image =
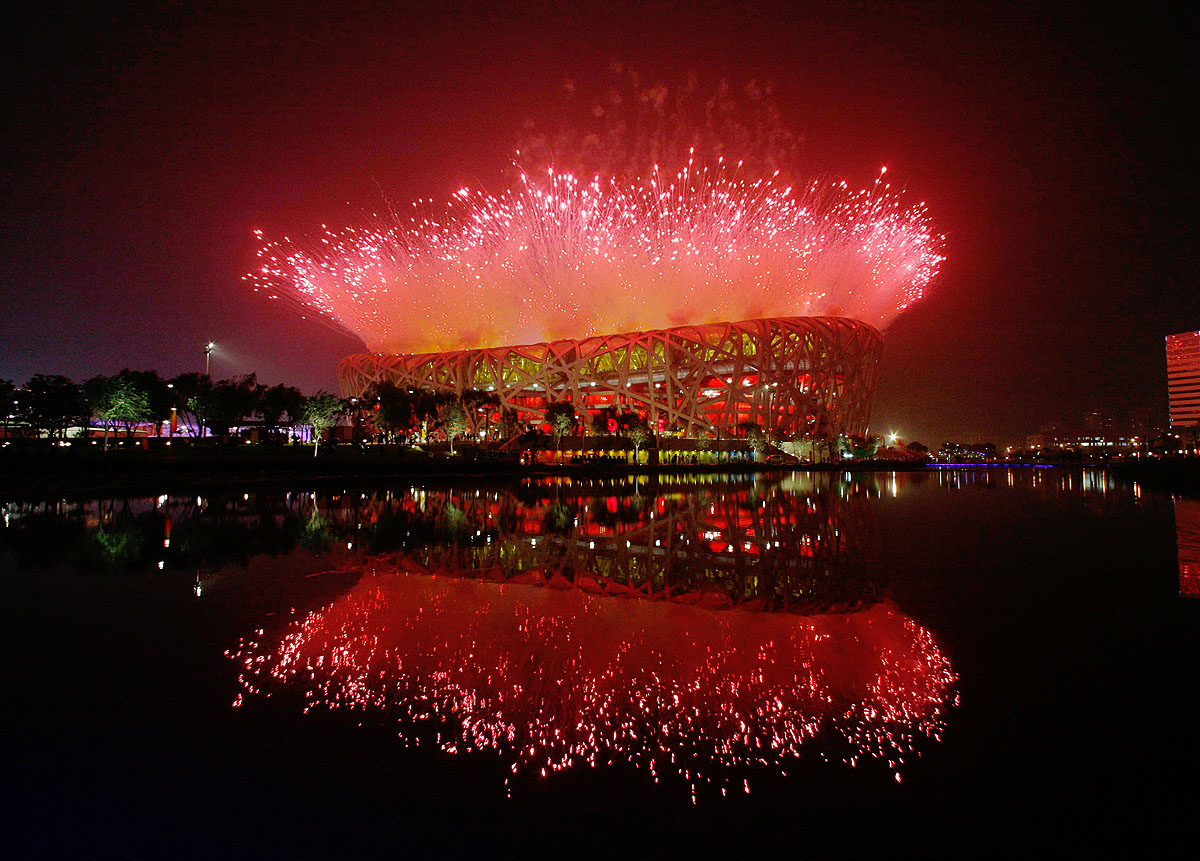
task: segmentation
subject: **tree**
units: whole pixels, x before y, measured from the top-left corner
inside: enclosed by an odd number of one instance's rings
[[[281,384],[271,387],[260,387],[258,399],[258,408],[263,420],[264,429],[268,432],[278,429],[285,414],[294,423],[299,417],[304,401],[302,393],[294,387]]]
[[[756,453],[756,458],[760,457],[765,451],[768,445],[768,440],[767,436],[761,427],[755,422],[742,422],[737,425],[738,430],[742,432],[749,446]]]
[[[7,436],[11,426],[19,413],[20,400],[18,395],[19,391],[12,381],[0,378],[0,422]]]
[[[646,420],[635,414],[629,414],[633,417],[624,421],[624,435],[634,444],[635,452],[635,464],[640,460],[640,448],[652,439],[654,435]]]
[[[454,399],[444,402],[438,412],[438,420],[448,439],[451,455],[455,454],[454,445],[455,438],[465,432],[469,426],[468,412],[460,399]]]
[[[880,437],[873,435],[869,435],[864,437],[854,436],[850,438],[851,450],[851,454],[857,459],[869,459],[875,456],[880,446],[881,441]]]
[[[429,427],[431,423],[437,424],[439,417],[439,411],[451,396],[441,393],[424,389],[417,389],[412,392],[414,417],[420,425],[420,441],[424,444],[427,440]]]
[[[506,407],[500,410],[498,422],[501,434],[507,439],[511,439],[519,434],[523,428],[516,411],[510,407]]]
[[[223,380],[202,391],[188,401],[189,406],[203,421],[216,436],[227,435],[231,427],[258,409],[260,390],[254,373],[245,376]]]
[[[464,392],[461,399],[469,420],[472,436],[477,438],[479,429],[478,425],[481,414],[485,427],[485,439],[490,426],[490,420],[492,413],[501,406],[499,395],[494,392],[488,392],[472,389]]]
[[[592,431],[596,436],[605,437],[615,435],[619,429],[619,414],[615,407],[603,407],[595,413],[591,420]]]
[[[31,426],[39,430],[45,430],[50,437],[57,435],[65,439],[67,430],[73,424],[85,422],[90,413],[87,401],[80,386],[64,376],[36,374],[25,386],[26,394],[24,406],[24,416]]]
[[[550,426],[551,432],[555,439],[558,452],[558,458],[561,464],[562,458],[562,437],[573,433],[577,420],[576,411],[573,404],[566,402],[555,402],[548,406],[545,416],[547,422]]]
[[[155,370],[139,371],[126,368],[122,370],[118,376],[127,380],[147,397],[148,408],[144,418],[138,421],[160,422],[169,418],[171,409],[174,405],[175,395],[168,383]]]
[[[172,396],[172,406],[183,419],[190,432],[202,435],[204,426],[202,416],[192,408],[192,403],[199,403],[212,390],[212,381],[207,375],[190,372],[177,376],[167,384]]]
[[[851,442],[847,436],[843,434],[839,434],[834,441],[833,446],[833,450],[839,459],[843,456],[852,452]]]
[[[123,372],[113,377],[98,376],[84,383],[84,392],[93,415],[101,419],[104,429],[104,450],[107,452],[109,429],[119,423],[124,423],[130,436],[134,425],[152,418],[149,395],[129,376]]]
[[[906,449],[908,452],[918,457],[926,457],[929,451],[928,447],[918,441],[914,441],[907,444]]]
[[[388,381],[374,383],[366,391],[363,396],[368,403],[374,403],[375,419],[377,428],[386,434],[390,442],[393,435],[398,433],[406,436],[412,427],[415,415],[415,397],[408,391]]]
[[[300,422],[312,428],[314,445],[314,457],[317,456],[320,438],[324,431],[334,426],[338,415],[342,410],[343,406],[342,401],[331,394],[322,390],[312,396],[305,399],[300,412]]]
[[[801,461],[810,463],[814,461],[817,450],[817,444],[813,439],[801,436],[794,439],[793,442],[794,451]]]

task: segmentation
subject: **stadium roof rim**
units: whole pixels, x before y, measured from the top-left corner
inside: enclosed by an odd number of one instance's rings
[[[757,324],[769,324],[790,323],[808,325],[815,323],[824,325],[831,330],[849,324],[867,331],[882,339],[882,333],[874,326],[855,318],[832,315],[820,315],[814,316],[792,315],[788,316],[757,317],[738,321],[721,321],[646,329],[525,343],[414,352],[397,349],[369,350],[368,355],[395,357],[442,356],[446,357],[499,350],[520,350],[548,348],[564,345],[574,348],[591,341],[622,339],[640,339],[649,336],[660,336],[676,333],[683,335],[692,332],[705,334],[731,328],[751,327]]]

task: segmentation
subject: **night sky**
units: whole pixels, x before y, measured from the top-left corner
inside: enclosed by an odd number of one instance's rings
[[[1098,11],[1092,4],[950,5],[866,4],[806,12],[802,4],[572,3],[550,10],[531,3],[436,6],[206,3],[124,8],[116,4],[43,5],[6,22],[4,56],[7,99],[2,180],[3,289],[0,304],[0,376],[21,383],[39,371],[81,379],[129,366],[171,374],[203,368],[203,343],[215,339],[214,378],[257,371],[260,381],[334,390],[336,361],[362,345],[253,292],[240,279],[254,264],[254,229],[296,236],[362,220],[382,199],[445,198],[464,185],[500,190],[526,121],[553,123],[565,82],[601,87],[615,60],[649,81],[773,82],[783,124],[796,136],[797,172],[870,184],[882,164],[911,200],[924,200],[945,244],[946,263],[928,298],[899,317],[889,329],[872,427],[936,445],[946,440],[1015,442],[1050,421],[1075,419],[1096,406],[1123,418],[1140,408],[1166,420],[1164,334],[1200,327],[1195,259],[1197,18],[1153,7]]]

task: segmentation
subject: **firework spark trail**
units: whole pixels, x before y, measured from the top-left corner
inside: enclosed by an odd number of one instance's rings
[[[845,183],[814,182],[802,190],[776,186],[775,179],[745,180],[721,162],[713,169],[690,163],[672,177],[653,170],[643,184],[627,184],[548,171],[541,180],[522,171],[517,188],[495,196],[462,189],[436,214],[425,201],[414,204],[412,215],[369,228],[324,229],[313,243],[263,242],[258,270],[246,276],[256,290],[318,312],[330,322],[361,337],[375,351],[413,352],[494,346],[756,317],[830,314],[853,317],[880,327],[921,297],[941,265],[941,238],[931,231],[923,203],[909,206],[880,179],[869,190],[851,191]]]
[[[566,768],[629,762],[657,778],[672,772],[695,786],[704,782],[722,789],[740,783],[744,767],[783,770],[808,747],[855,765],[865,757],[884,762],[897,774],[922,737],[939,738],[947,707],[956,702],[953,671],[930,633],[894,609],[883,605],[853,615],[811,616],[708,611],[652,602],[593,597],[582,593],[420,575],[375,574],[329,607],[297,620],[276,644],[249,642],[230,655],[241,667],[242,690],[234,704],[287,686],[305,691],[305,708],[398,711],[402,739],[418,741],[408,722],[434,722],[443,751],[493,750],[503,756],[512,771],[546,775]]]

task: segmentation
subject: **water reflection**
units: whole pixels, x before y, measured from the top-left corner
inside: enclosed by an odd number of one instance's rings
[[[811,739],[822,739],[821,756],[837,755],[852,765],[863,755],[885,761],[897,773],[919,737],[939,735],[954,676],[930,633],[885,603],[859,613],[810,616],[715,611],[660,602],[602,598],[579,591],[377,571],[327,608],[300,618],[278,642],[247,641],[233,655],[241,664],[239,707],[250,697],[287,688],[304,691],[304,708],[383,710],[401,717],[401,737],[417,742],[422,721],[436,721],[439,747],[447,753],[492,749],[506,757],[513,772],[532,769],[543,775],[574,766],[631,762],[655,775],[672,770],[695,787],[714,780],[725,791],[731,766],[785,767]]]
[[[1182,596],[1200,599],[1200,500],[1177,497],[1175,501],[1175,513],[1179,575],[1179,591]]]
[[[413,490],[409,495],[361,500],[353,517],[369,522],[372,553],[390,553],[389,560],[406,570],[539,585],[571,587],[596,594],[637,596],[710,607],[800,612],[849,611],[868,606],[879,599],[885,580],[870,537],[868,496],[879,493],[875,480],[845,483],[822,474],[782,483],[750,481],[708,489],[658,484],[648,487],[619,482],[590,490],[548,481],[511,490]]]
[[[503,489],[429,490],[344,496],[342,506],[328,510],[323,528],[366,554],[364,575],[344,596],[269,636],[260,630],[230,653],[240,666],[238,708],[274,693],[302,694],[303,709],[373,711],[397,720],[401,738],[412,744],[436,731],[436,743],[447,753],[492,749],[505,757],[513,773],[547,774],[574,766],[630,762],[655,775],[678,774],[695,791],[706,784],[749,791],[744,766],[784,770],[803,750],[856,765],[864,756],[888,765],[899,781],[901,765],[923,737],[939,737],[948,705],[955,703],[953,670],[930,633],[886,602],[867,500],[882,493],[880,481],[801,474],[784,482],[757,481],[702,487],[660,483],[612,482],[597,486],[548,482]]]
[[[783,770],[803,751],[856,765],[865,757],[896,773],[922,738],[938,738],[955,695],[953,670],[930,634],[886,601],[887,579],[873,523],[872,504],[901,492],[912,476],[800,473],[783,478],[694,476],[540,480],[510,485],[325,492],[260,492],[4,504],[0,551],[28,571],[64,564],[87,575],[164,577],[185,593],[259,620],[257,631],[229,653],[239,664],[238,706],[281,706],[299,696],[303,708],[368,710],[396,724],[406,742],[433,739],[447,753],[491,749],[506,758],[514,773],[545,774],[578,765],[632,762],[656,776],[679,774],[689,786],[746,789],[746,766]]]

